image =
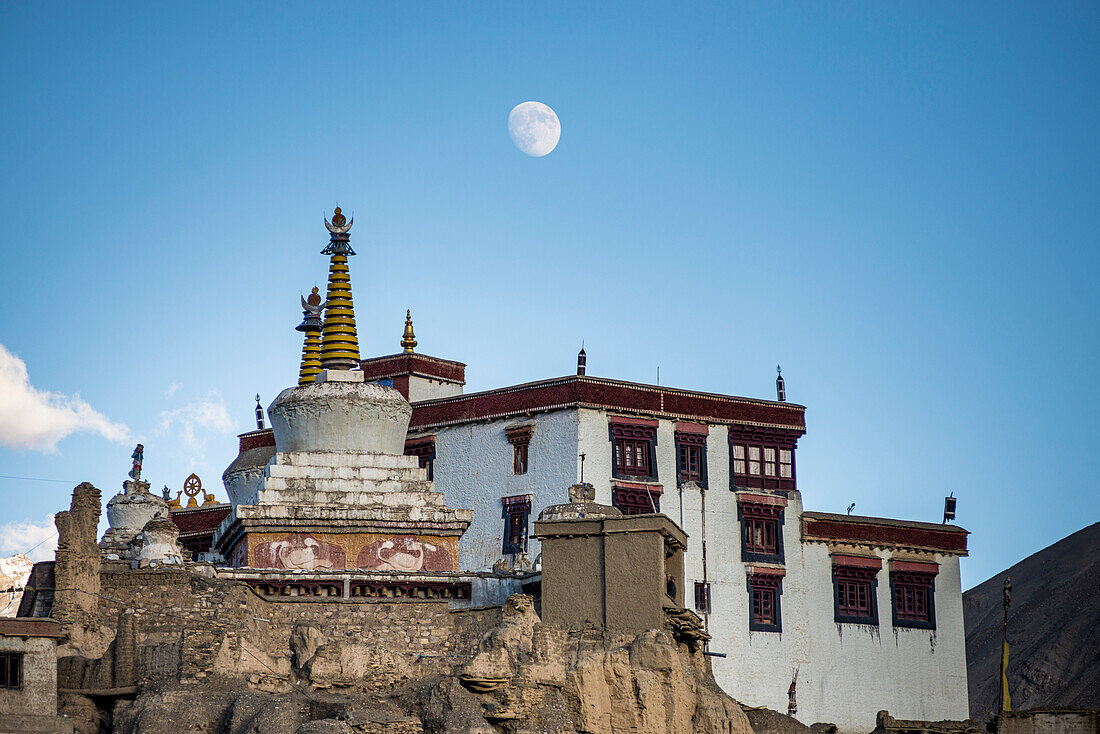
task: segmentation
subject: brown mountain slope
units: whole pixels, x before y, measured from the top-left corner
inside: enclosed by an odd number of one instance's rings
[[[997,706],[1001,633],[1003,616],[1002,595],[1005,576],[1011,577],[1013,588],[1007,635],[1011,646],[1008,677],[1014,710],[1043,706],[1068,706],[1100,708],[1100,523],[1095,523],[1036,553],[964,594],[970,716],[980,721],[987,720]]]

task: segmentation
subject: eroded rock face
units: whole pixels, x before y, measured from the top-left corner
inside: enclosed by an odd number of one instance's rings
[[[529,596],[510,597],[500,626],[483,638],[478,655],[458,673],[461,684],[479,697],[482,718],[490,724],[507,725],[514,734],[545,731],[607,733],[624,731],[650,733],[697,731],[706,734],[749,734],[752,730],[740,707],[714,683],[700,654],[690,656],[664,630],[650,630],[630,640],[615,640],[594,630],[573,634],[541,624]]]
[[[666,630],[652,630],[633,636],[595,629],[565,630],[542,624],[530,596],[510,596],[498,625],[482,636],[472,657],[456,654],[454,665],[429,665],[404,654],[399,645],[369,645],[357,638],[328,635],[318,623],[301,620],[276,650],[270,647],[269,624],[249,620],[245,592],[234,590],[241,618],[225,636],[214,659],[198,670],[195,649],[211,649],[213,640],[194,648],[188,640],[200,631],[184,634],[179,654],[188,677],[157,682],[102,716],[118,734],[165,734],[188,731],[218,734],[336,734],[346,732],[506,734],[610,734],[621,732],[636,734],[754,734],[739,706],[715,685],[703,657],[678,644]],[[108,667],[108,658],[133,646],[118,639],[96,669]],[[97,685],[120,684],[132,676],[116,672],[112,679],[95,677]],[[88,732],[95,731],[94,712],[88,711]],[[121,631],[131,622],[124,613],[117,625]]]

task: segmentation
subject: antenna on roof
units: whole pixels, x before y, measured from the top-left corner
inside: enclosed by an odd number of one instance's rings
[[[943,522],[944,524],[955,519],[956,515],[956,508],[957,498],[953,498],[953,491],[949,496],[945,498],[944,505],[944,517]]]
[[[781,366],[777,365],[777,371],[778,375],[776,381],[777,401],[782,402],[786,401],[785,383],[781,371]]]
[[[853,502],[848,506],[847,510],[847,514],[850,515],[854,509],[857,503]]]

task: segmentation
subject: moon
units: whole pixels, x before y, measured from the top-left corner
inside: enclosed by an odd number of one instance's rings
[[[526,101],[515,106],[511,111],[508,118],[508,128],[510,136],[518,149],[529,156],[542,158],[554,150],[559,141],[561,132],[560,122],[554,111],[547,105],[534,101]]]

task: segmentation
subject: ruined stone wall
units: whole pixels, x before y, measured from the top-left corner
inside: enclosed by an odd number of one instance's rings
[[[1040,708],[1025,711],[1003,712],[997,718],[997,731],[1001,734],[1098,734],[1100,730],[1100,711],[1079,709]]]
[[[106,654],[96,661],[77,657],[60,662],[61,687],[83,689],[114,688],[171,680],[198,682],[208,678],[237,678],[271,692],[292,691],[300,679],[309,678],[316,684],[338,687],[385,688],[403,680],[448,673],[471,657],[481,636],[500,619],[500,608],[450,610],[446,600],[391,600],[383,601],[291,599],[272,602],[255,594],[246,584],[207,577],[181,569],[133,570],[104,570],[97,605],[98,623],[118,632]]]
[[[56,589],[53,616],[60,624],[64,649],[86,652],[86,648],[94,643],[86,638],[95,627],[96,595],[100,588],[100,550],[97,544],[97,530],[101,509],[101,491],[86,481],[74,488],[70,510],[57,513],[55,523],[58,530],[58,545],[56,553],[55,574]]]

